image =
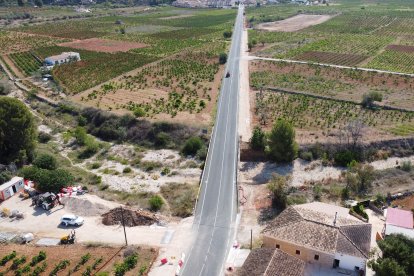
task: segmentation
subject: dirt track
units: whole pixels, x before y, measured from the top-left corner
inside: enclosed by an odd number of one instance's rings
[[[320,24],[327,21],[333,17],[332,15],[312,15],[301,14],[294,16],[284,20],[273,22],[263,23],[258,25],[256,29],[271,31],[294,32],[311,26]]]

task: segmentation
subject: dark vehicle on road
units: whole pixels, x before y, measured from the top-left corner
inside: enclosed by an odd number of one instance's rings
[[[227,72],[226,77],[227,78],[231,77],[230,76],[230,72]]]

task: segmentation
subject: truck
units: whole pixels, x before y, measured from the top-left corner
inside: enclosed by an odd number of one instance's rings
[[[39,207],[41,207],[45,210],[49,210],[53,208],[54,206],[58,205],[59,201],[58,197],[56,194],[47,192],[33,197],[32,200],[32,205]]]

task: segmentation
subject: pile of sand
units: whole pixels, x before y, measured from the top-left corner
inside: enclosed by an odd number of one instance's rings
[[[97,216],[101,215],[105,213],[109,210],[109,208],[99,203],[94,203],[86,199],[84,199],[73,197],[65,197],[60,200],[65,205],[65,209],[77,215],[84,216]]]
[[[122,224],[122,211],[123,213],[124,220],[125,222],[125,226],[131,227],[136,226],[148,226],[159,222],[157,216],[147,211],[141,210],[138,211],[136,210],[127,209],[119,207],[118,208],[112,209],[108,212],[102,215],[103,218],[101,222],[105,225],[115,225]]]

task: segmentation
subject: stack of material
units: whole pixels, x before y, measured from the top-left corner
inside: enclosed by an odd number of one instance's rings
[[[148,226],[158,222],[159,220],[156,215],[155,215],[150,212],[142,210],[133,210],[120,207],[113,209],[106,213],[102,215],[103,218],[102,223],[105,225],[113,225],[122,224],[122,211],[124,219],[125,226],[131,227],[136,226]]]
[[[64,205],[66,210],[67,210],[77,215],[84,216],[98,216],[108,212],[109,208],[99,203],[95,203],[90,201],[90,200],[78,198],[76,197],[65,197],[67,198],[62,198],[61,201]]]

